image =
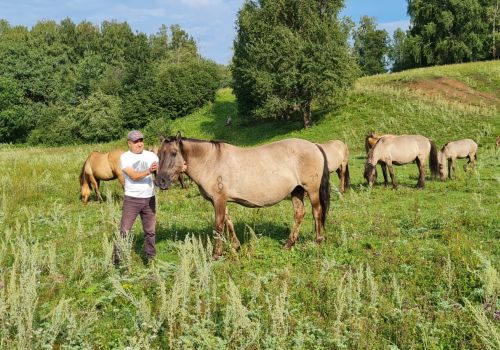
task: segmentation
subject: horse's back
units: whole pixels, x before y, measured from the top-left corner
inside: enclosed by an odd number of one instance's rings
[[[401,135],[399,136],[383,137],[378,141],[376,146],[380,151],[383,156],[391,158],[394,162],[407,163],[414,161],[416,157],[426,155],[428,155],[431,149],[431,145],[429,139],[421,135]]]
[[[224,188],[229,201],[235,201],[248,206],[267,206],[277,203],[292,192],[295,187],[301,186],[307,191],[314,189],[319,189],[323,172],[325,158],[317,145],[309,141],[300,139],[287,139],[256,147],[245,148],[224,144],[217,161],[217,169],[213,172],[217,182],[213,184],[215,188]]]
[[[121,150],[114,150],[114,151],[103,153],[95,151],[90,154],[87,161],[87,169],[90,168],[91,173],[96,179],[101,180],[111,180],[116,178],[115,169],[119,169],[119,161],[120,155],[124,152]]]
[[[325,143],[320,144],[325,153],[328,163],[329,172],[332,172],[336,170],[341,166],[344,161],[347,161],[348,157],[348,150],[347,145],[343,142],[339,140],[331,140]]]
[[[463,139],[461,140],[453,141],[449,142],[444,146],[442,151],[446,154],[447,157],[455,157],[462,158],[466,157],[471,154],[476,154],[478,146],[476,142],[471,139]]]

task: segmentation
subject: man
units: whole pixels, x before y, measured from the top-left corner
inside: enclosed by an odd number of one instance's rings
[[[127,141],[129,150],[121,155],[120,160],[120,168],[123,172],[125,180],[124,193],[125,194],[123,203],[120,230],[122,237],[128,235],[137,216],[140,215],[144,232],[144,247],[148,262],[152,261],[156,255],[155,242],[156,209],[155,196],[155,190],[153,180],[152,173],[156,171],[158,166],[158,158],[156,154],[152,152],[144,150],[144,136],[139,130],[133,130],[128,133]],[[119,254],[115,246],[114,263],[119,264]]]

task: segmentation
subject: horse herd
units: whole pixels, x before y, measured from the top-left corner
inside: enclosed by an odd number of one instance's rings
[[[219,141],[208,141],[183,137],[179,134],[161,140],[160,147],[153,150],[159,156],[159,164],[154,183],[162,190],[167,190],[172,182],[182,178],[183,163],[187,165],[186,175],[198,185],[201,195],[213,204],[215,212],[215,232],[214,258],[221,257],[223,249],[223,234],[225,226],[229,234],[229,240],[235,250],[239,249],[240,243],[235,233],[233,224],[227,208],[227,202],[233,202],[253,208],[272,206],[290,195],[294,210],[294,224],[284,248],[291,248],[295,243],[305,215],[304,198],[307,192],[311,205],[315,224],[316,242],[320,243],[325,239],[323,231],[330,202],[330,173],[336,171],[339,178],[339,192],[343,193],[350,183],[348,159],[349,155],[348,147],[342,141],[333,140],[323,144],[317,144],[301,139],[287,139],[256,147],[244,148]],[[393,166],[415,162],[419,168],[418,188],[424,188],[427,161],[433,178],[439,174],[443,181],[456,171],[456,159],[468,158],[468,164],[475,166],[477,145],[473,140],[467,139],[449,142],[438,152],[433,141],[421,135],[384,135],[368,134],[364,140],[367,153],[364,175],[370,187],[377,178],[376,164],[380,164],[384,177],[384,183],[387,187],[387,169],[391,177],[393,187],[398,188]],[[92,186],[101,202],[102,197],[99,191],[99,182],[118,178],[123,187],[123,175],[118,165],[122,149],[106,153],[92,152],[85,161],[80,176],[82,202],[88,202]]]

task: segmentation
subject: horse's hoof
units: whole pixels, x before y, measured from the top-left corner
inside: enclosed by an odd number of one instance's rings
[[[219,260],[222,256],[222,254],[213,254],[213,257],[212,257],[214,261],[215,261]]]
[[[294,246],[295,242],[292,242],[288,240],[286,244],[282,247],[284,248],[282,249],[289,250]]]
[[[319,236],[321,237],[318,237],[315,241],[316,244],[320,244],[327,239],[323,236]]]

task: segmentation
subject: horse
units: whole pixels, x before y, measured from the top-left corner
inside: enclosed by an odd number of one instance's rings
[[[159,152],[159,164],[155,183],[161,190],[166,190],[182,171],[183,165],[187,165],[186,174],[198,185],[201,195],[213,205],[215,213],[215,232],[214,259],[218,259],[223,254],[222,239],[225,224],[227,227],[234,250],[240,249],[240,243],[235,233],[233,224],[227,208],[227,202],[234,202],[247,207],[257,208],[271,206],[281,201],[290,194],[294,210],[294,224],[284,248],[289,249],[295,244],[305,213],[303,200],[306,192],[309,196],[315,222],[316,242],[321,243],[325,238],[322,233],[329,207],[330,197],[328,165],[326,155],[320,146],[303,139],[287,139],[260,146],[249,148],[241,148],[222,141],[209,141],[182,137],[180,133],[162,140]]]
[[[348,161],[349,153],[347,145],[343,142],[339,140],[331,140],[323,144],[319,144],[324,151],[326,155],[328,163],[329,173],[336,171],[338,175],[339,179],[339,192],[344,193],[346,188],[350,186],[350,179]]]
[[[180,173],[177,180],[178,180],[181,186],[181,188],[186,189],[188,188],[187,185],[184,184],[184,177],[182,173],[181,174]],[[148,149],[149,151],[155,153],[158,157],[158,151],[159,147],[155,146]]]
[[[373,133],[371,133],[365,136],[365,148],[367,156],[368,159],[368,156],[369,152],[374,146],[381,137],[394,137],[395,135],[390,134],[386,134],[380,135]],[[386,186],[388,181],[387,176],[387,168],[386,164],[382,161],[379,161],[380,167],[381,167],[384,179],[384,183]],[[377,172],[375,168],[375,180],[377,177]]]
[[[122,187],[124,187],[124,177],[119,165],[120,156],[125,152],[121,149],[117,149],[107,153],[102,153],[95,151],[90,154],[86,159],[82,167],[80,175],[81,196],[83,203],[87,203],[91,192],[91,188],[93,187],[97,197],[100,202],[103,200],[99,189],[101,180],[106,181],[118,179]]]
[[[441,180],[446,180],[446,177],[452,178],[451,173],[452,169],[456,177],[456,158],[461,159],[468,158],[468,163],[464,164],[464,171],[467,171],[467,164],[472,164],[473,169],[475,166],[475,162],[477,159],[477,151],[478,145],[471,139],[463,139],[446,143],[438,154],[439,164],[439,172]]]
[[[419,170],[419,178],[417,184],[417,188],[423,188],[425,184],[426,167],[425,165],[428,158],[429,160],[429,165],[433,177],[437,176],[438,170],[438,163],[437,150],[434,142],[424,136],[418,135],[400,135],[402,136],[381,137],[370,151],[366,162],[364,176],[371,187],[376,177],[375,165],[380,161],[384,162],[388,169],[391,177],[393,188],[397,189],[397,181],[394,173],[393,164],[400,165],[416,162]],[[387,186],[387,180],[383,183]]]

